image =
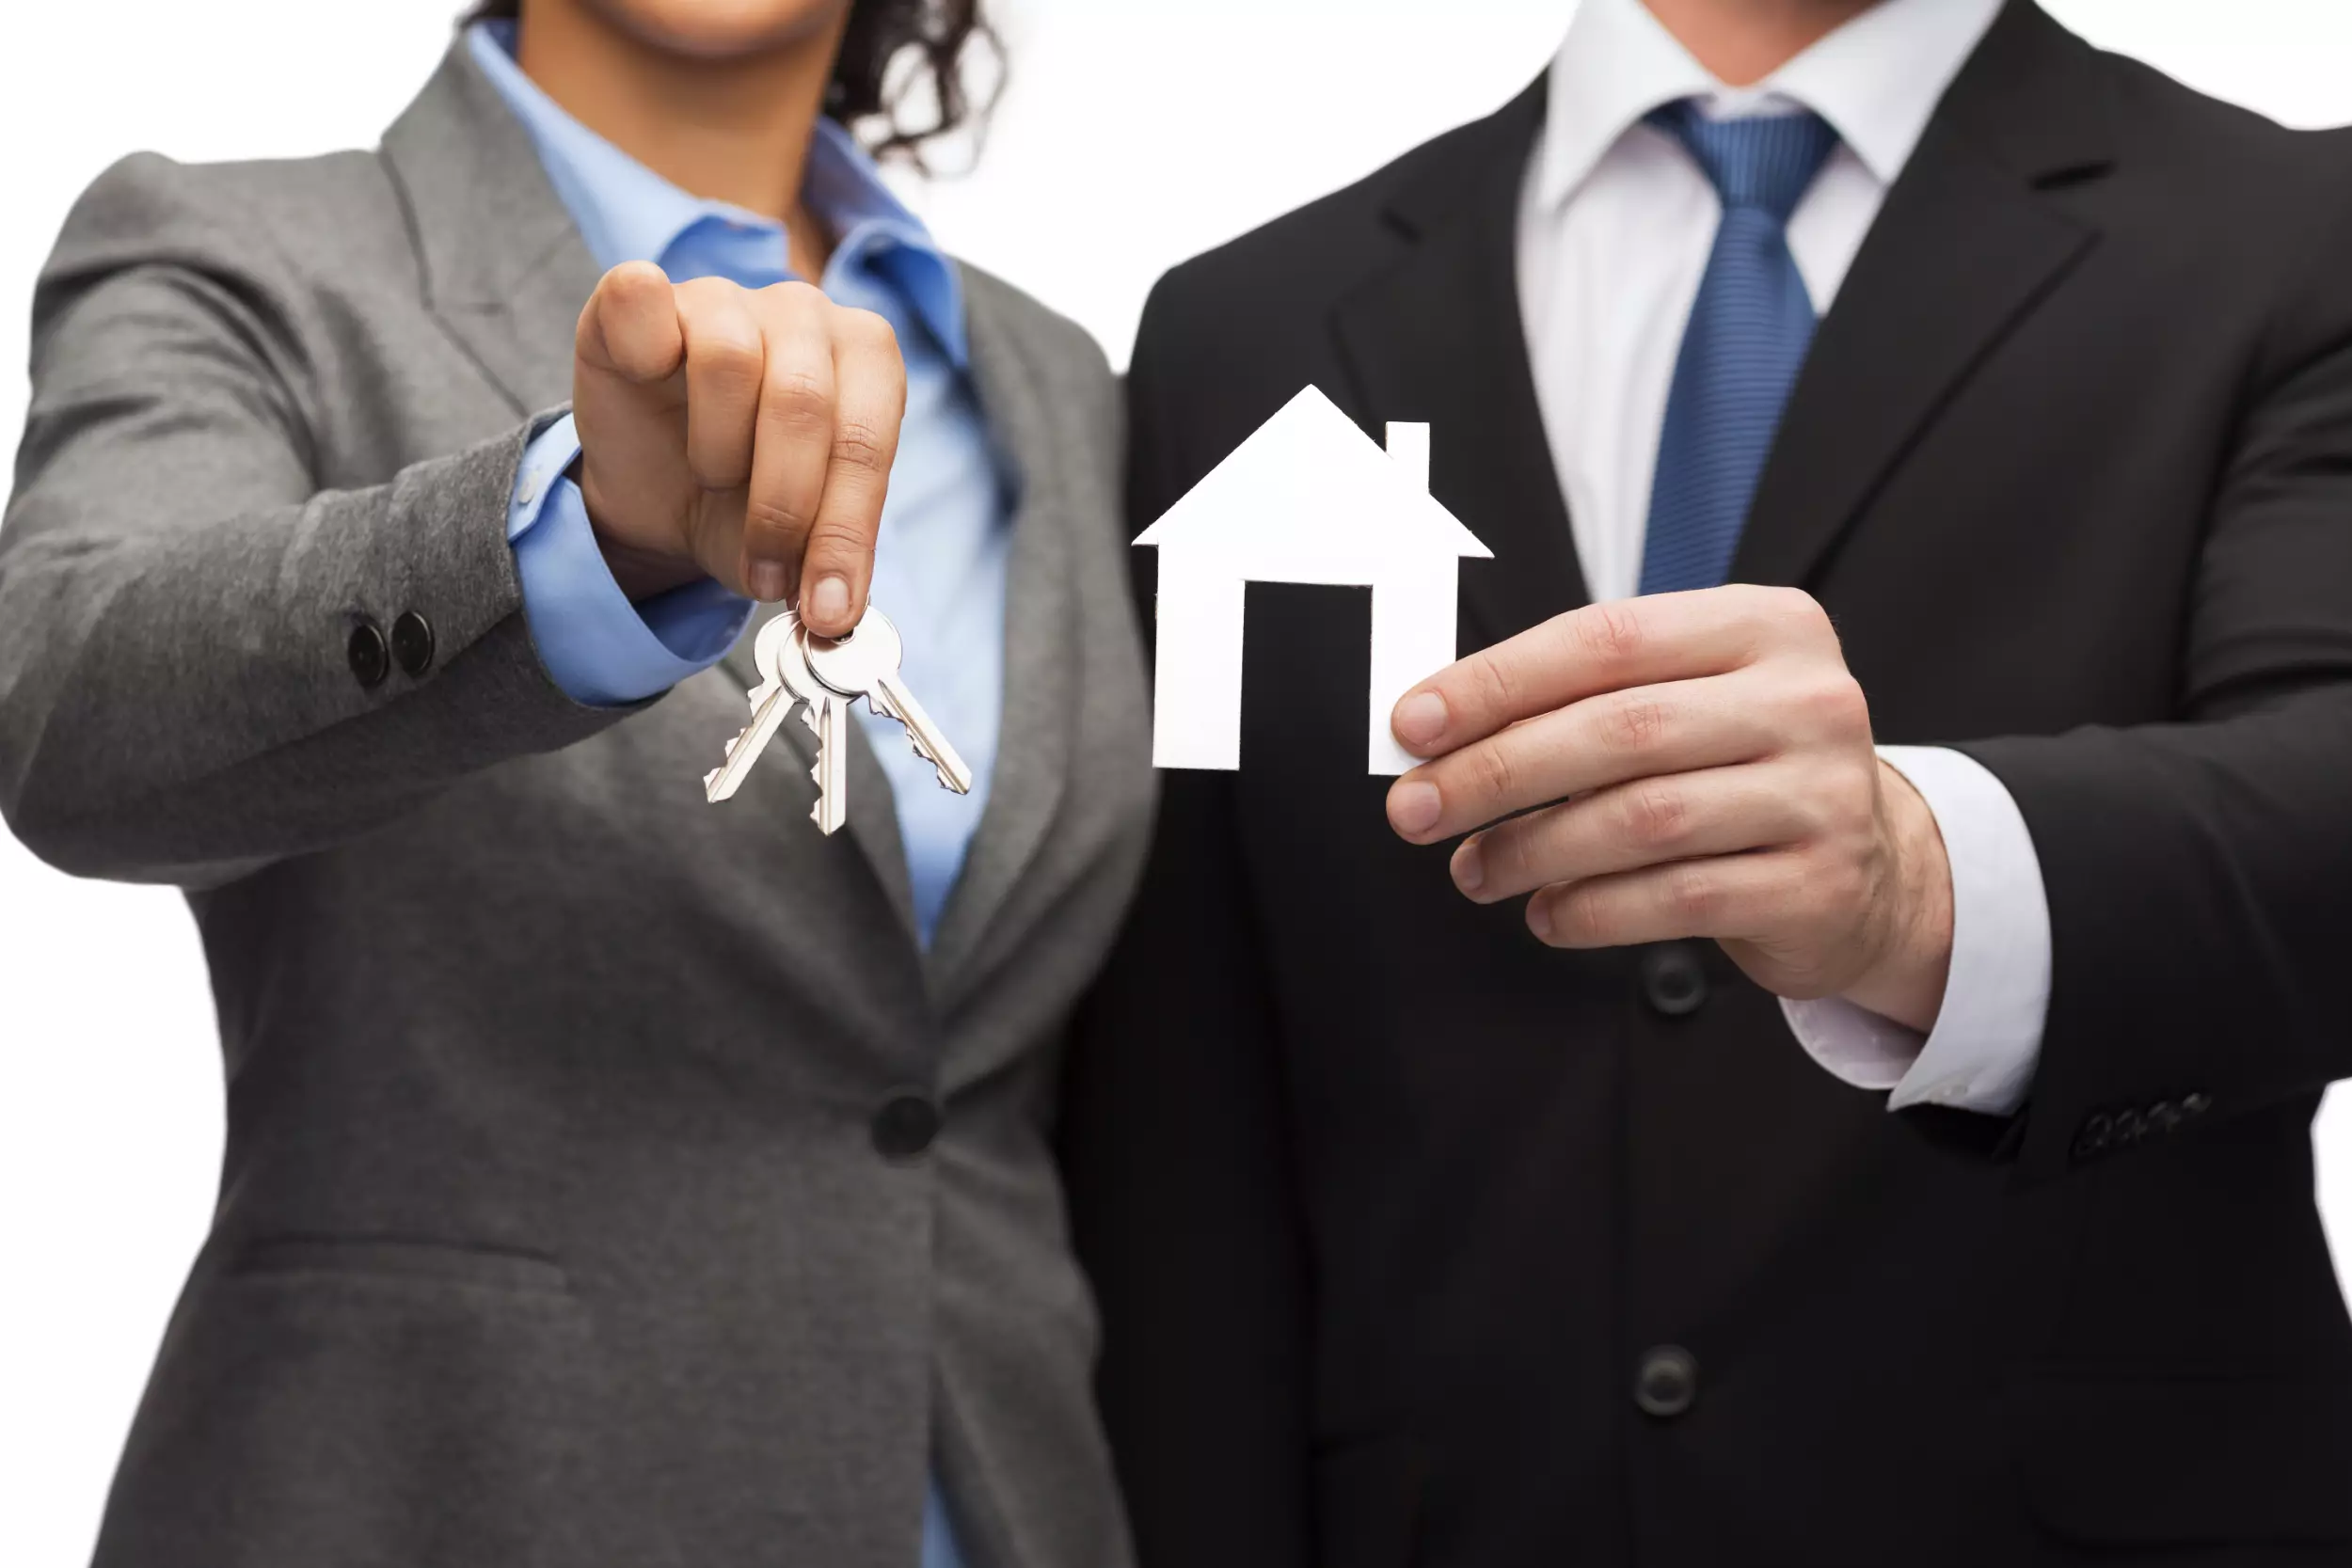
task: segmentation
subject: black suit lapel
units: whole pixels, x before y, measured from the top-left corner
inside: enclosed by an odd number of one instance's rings
[[[1953,85],[1883,206],[1820,328],[1789,403],[1733,563],[1733,580],[1800,585],[1816,570],[1892,468],[1969,373],[2051,293],[2096,241],[2096,233],[2058,209],[2046,193],[2051,184],[2098,177],[2108,166],[2090,50],[2026,0],[2011,0]]]
[[[1345,296],[1335,314],[1342,356],[1356,383],[1353,410],[1376,440],[1387,420],[1426,420],[1432,425],[1431,492],[1494,551],[1494,559],[1461,563],[1465,645],[1486,645],[1586,601],[1568,522],[1535,398],[1518,310],[1515,238],[1520,178],[1544,110],[1541,80],[1503,109],[1429,150],[1427,166],[1399,192],[1386,215],[1404,244],[1401,258]]]

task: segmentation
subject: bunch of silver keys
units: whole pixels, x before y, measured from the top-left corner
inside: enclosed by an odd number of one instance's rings
[[[781,610],[763,626],[755,641],[755,657],[763,683],[748,693],[754,711],[750,724],[727,745],[724,763],[705,776],[707,800],[716,803],[733,796],[792,708],[803,705],[802,718],[818,737],[818,763],[811,772],[818,790],[811,819],[829,836],[845,824],[847,810],[846,761],[852,704],[863,697],[875,714],[901,724],[916,754],[934,766],[940,784],[958,794],[969,794],[973,780],[969,768],[898,675],[903,650],[899,633],[886,616],[869,604],[856,628],[837,641],[812,636],[790,610]]]

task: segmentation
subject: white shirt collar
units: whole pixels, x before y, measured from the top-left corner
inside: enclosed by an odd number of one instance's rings
[[[1718,118],[1807,108],[1824,118],[1882,185],[1894,183],[1939,101],[2000,9],[2004,0],[1882,0],[1752,87],[1733,88],[1712,77],[1639,0],[1583,0],[1549,71],[1547,121],[1538,150],[1535,196],[1545,209],[1567,199],[1615,143],[1650,110],[1685,97],[1699,97]]]

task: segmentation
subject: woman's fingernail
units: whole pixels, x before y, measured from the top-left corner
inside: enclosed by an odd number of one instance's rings
[[[1441,812],[1441,799],[1437,787],[1424,782],[1411,781],[1399,784],[1391,789],[1389,800],[1389,813],[1393,826],[1403,833],[1422,833],[1436,825]]]
[[[749,585],[754,597],[764,602],[775,602],[785,597],[787,590],[786,566],[780,562],[761,561],[753,563],[749,576]]]
[[[1552,920],[1548,899],[1539,895],[1529,901],[1526,917],[1529,927],[1538,939],[1548,940],[1552,930]]]
[[[1412,692],[1399,703],[1392,715],[1392,728],[1399,738],[1408,744],[1426,745],[1437,741],[1444,732],[1448,718],[1447,706],[1442,696],[1433,690]]]
[[[1483,885],[1485,878],[1481,840],[1474,837],[1465,841],[1456,852],[1453,866],[1453,875],[1458,888],[1466,894],[1475,893]]]
[[[808,597],[807,610],[811,615],[830,623],[846,619],[850,603],[850,594],[845,580],[838,576],[826,576],[816,582]]]

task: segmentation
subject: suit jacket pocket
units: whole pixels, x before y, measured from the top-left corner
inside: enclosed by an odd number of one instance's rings
[[[2087,1543],[2217,1544],[2352,1539],[2352,1377],[2270,1372],[2238,1375],[2065,1370],[2020,1374],[2007,1387],[2004,1415],[2026,1504],[2043,1527],[2065,1539]]]
[[[1408,1436],[1386,1435],[1352,1439],[1318,1449],[1313,1463],[1318,1568],[1410,1568],[1416,1555],[1424,1468],[1418,1444]]]
[[[177,1561],[242,1568],[429,1564],[436,1568],[559,1568],[593,1560],[596,1489],[584,1480],[583,1436],[594,1428],[596,1358],[591,1321],[552,1260],[437,1244],[300,1239],[246,1247],[219,1271],[200,1275],[175,1318],[128,1444],[103,1527],[96,1568]]]
[[[247,1243],[235,1254],[226,1272],[231,1279],[257,1280],[314,1276],[425,1285],[445,1284],[497,1290],[568,1294],[570,1287],[565,1269],[550,1258],[512,1248],[437,1241],[327,1235],[283,1235],[261,1238]]]

